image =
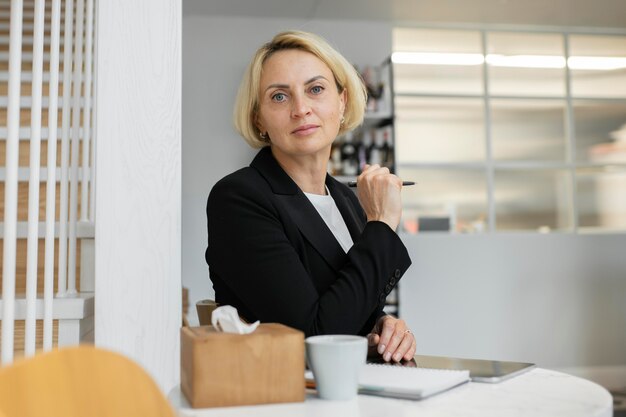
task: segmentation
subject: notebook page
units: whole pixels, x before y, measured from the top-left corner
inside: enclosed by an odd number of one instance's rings
[[[365,393],[394,396],[394,394],[405,397],[420,398],[426,397],[453,387],[469,380],[469,370],[445,370],[392,366],[380,364],[368,364],[363,366],[359,380],[360,390]]]

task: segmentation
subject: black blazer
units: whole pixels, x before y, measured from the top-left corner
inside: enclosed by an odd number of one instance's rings
[[[238,170],[216,183],[209,196],[207,206],[208,228],[208,245],[206,256],[217,303],[235,306],[242,317],[249,321],[279,322],[303,331],[307,336],[321,334],[368,334],[381,314],[386,297],[411,263],[407,250],[396,233],[385,222],[368,222],[357,198],[351,190],[330,176],[326,177],[326,184],[350,232],[354,245],[346,254],[309,200],[275,160],[268,146],[257,154],[249,167]]]

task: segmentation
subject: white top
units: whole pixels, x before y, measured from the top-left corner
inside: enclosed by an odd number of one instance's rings
[[[492,417],[612,417],[612,397],[607,390],[593,382],[563,373],[538,368],[497,384],[470,382],[445,392],[420,401],[401,400],[371,396],[359,395],[356,399],[347,401],[329,401],[319,399],[315,393],[308,393],[305,402],[236,407],[191,409],[179,387],[175,387],[169,394],[168,398],[181,417],[242,417],[247,416],[270,417],[327,417],[334,416],[351,417],[410,416],[425,417],[446,417],[469,416]]]
[[[337,207],[335,202],[326,186],[326,195],[313,194],[304,192],[305,195],[313,205],[337,240],[345,252],[347,253],[353,244],[353,241],[342,216]]]

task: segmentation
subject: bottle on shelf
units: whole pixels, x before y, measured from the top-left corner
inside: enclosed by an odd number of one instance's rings
[[[347,176],[354,175],[358,175],[358,161],[357,150],[353,142],[353,132],[348,132],[345,136],[344,142],[341,147],[342,174]]]
[[[387,167],[391,172],[395,172],[394,150],[392,141],[391,140],[391,127],[385,127],[383,130],[383,139],[382,152],[383,166]]]
[[[384,89],[384,84],[381,80],[380,73],[380,69],[366,66],[361,74],[368,93],[366,111],[369,113],[375,113],[379,111],[379,101],[383,97]]]
[[[370,154],[372,142],[371,139],[370,132],[362,132],[361,139],[357,145],[358,165],[358,173],[361,173],[365,168],[365,164],[371,164],[370,159]]]
[[[377,164],[381,166],[384,166],[383,160],[385,151],[383,147],[384,142],[383,131],[380,129],[372,129],[370,132],[373,137],[373,142],[370,147],[370,155],[369,159],[371,165]]]

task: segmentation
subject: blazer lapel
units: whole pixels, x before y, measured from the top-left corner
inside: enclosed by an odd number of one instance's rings
[[[261,149],[250,166],[258,170],[269,184],[277,200],[283,205],[293,221],[304,236],[333,269],[338,271],[345,262],[345,253],[312,204],[295,183],[280,166],[274,158],[269,147]]]

